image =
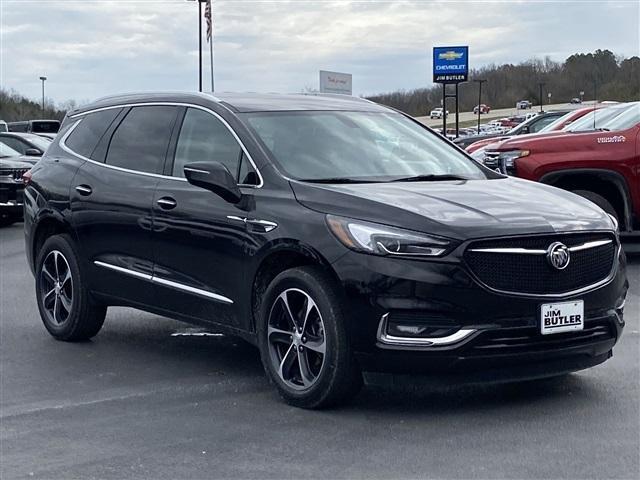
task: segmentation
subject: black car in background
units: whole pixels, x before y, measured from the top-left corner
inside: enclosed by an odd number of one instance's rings
[[[6,133],[0,133],[0,142],[8,146],[22,155],[33,157],[38,157],[42,156],[51,143],[52,139],[50,138],[45,138],[39,135],[28,133],[4,132]]]
[[[455,144],[464,149],[477,141],[486,139],[533,133],[538,132],[558,118],[568,113],[568,110],[559,110],[541,113],[521,123],[514,127],[506,133],[487,133],[460,137],[454,140]]]
[[[31,120],[11,122],[8,123],[8,130],[13,132],[54,134],[58,132],[60,128],[60,121],[56,120],[44,119],[42,120]]]
[[[23,175],[34,165],[26,160],[17,152],[4,144],[0,143],[0,227],[7,226],[22,219],[23,213],[23,192],[24,188]]]
[[[593,203],[563,190],[501,175],[475,162],[448,141],[408,116],[361,99],[340,96],[233,94],[142,94],[107,98],[69,113],[58,137],[30,173],[25,194],[25,237],[28,262],[36,278],[36,301],[45,327],[57,340],[82,341],[99,333],[110,305],[127,305],[239,336],[259,347],[266,373],[288,403],[315,409],[344,401],[360,389],[363,372],[418,373],[455,381],[492,381],[551,376],[595,366],[609,358],[624,326],[623,311],[628,284],[615,221]]]

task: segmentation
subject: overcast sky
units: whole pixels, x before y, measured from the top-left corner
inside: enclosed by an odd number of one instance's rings
[[[493,63],[518,62],[535,57],[563,60],[572,53],[606,49],[627,57],[640,54],[640,0],[620,1],[523,1],[519,2],[407,1],[274,1],[214,0],[216,91],[298,92],[305,88],[318,88],[318,69],[352,72],[354,94],[367,94],[426,86],[430,80],[431,48],[437,45],[469,45],[471,68]],[[146,90],[197,90],[197,3],[182,0],[0,0],[0,23],[1,35],[0,84],[32,98],[40,98],[40,75],[47,75],[47,96],[58,102],[73,99],[81,102],[112,93]]]

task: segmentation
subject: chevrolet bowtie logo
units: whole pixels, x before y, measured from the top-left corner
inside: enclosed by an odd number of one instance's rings
[[[448,51],[439,54],[438,57],[441,60],[448,60],[450,61],[458,59],[462,57],[463,53],[452,51]]]

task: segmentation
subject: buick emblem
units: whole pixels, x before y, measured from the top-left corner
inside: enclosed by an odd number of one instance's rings
[[[558,270],[563,270],[569,265],[570,261],[570,252],[567,246],[560,242],[554,242],[548,247],[546,257],[547,255],[547,260],[551,266]]]

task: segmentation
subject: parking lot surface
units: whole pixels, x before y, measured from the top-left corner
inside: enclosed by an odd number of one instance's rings
[[[257,350],[241,341],[225,336],[192,336],[190,326],[130,309],[110,308],[103,331],[90,342],[73,344],[54,341],[42,326],[35,302],[33,281],[24,257],[22,224],[0,229],[0,478],[168,478],[638,478],[640,462],[640,259],[632,259],[629,271],[631,290],[627,303],[625,332],[611,360],[593,369],[557,379],[497,386],[438,388],[421,385],[410,387],[367,387],[348,407],[327,411],[306,411],[284,405],[264,376]]]

